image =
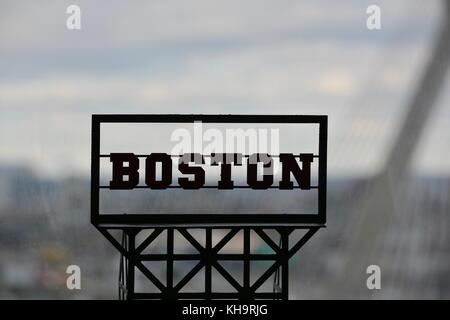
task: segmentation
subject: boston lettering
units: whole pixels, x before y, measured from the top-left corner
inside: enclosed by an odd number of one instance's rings
[[[182,175],[177,180],[178,186],[184,189],[199,189],[205,187],[205,157],[210,158],[209,165],[214,166],[220,166],[220,178],[214,187],[218,189],[232,189],[236,187],[233,178],[233,167],[245,165],[247,170],[246,183],[250,189],[266,189],[273,188],[274,183],[273,166],[273,157],[267,154],[255,153],[245,157],[239,153],[218,154],[202,155],[198,153],[189,153],[178,157],[178,170]],[[303,190],[309,190],[311,186],[311,166],[314,156],[310,153],[302,153],[297,156],[287,153],[280,153],[278,157],[281,165],[281,179],[274,185],[280,189],[291,190],[297,187]],[[109,185],[109,189],[134,189],[139,185],[140,177],[140,166],[139,157],[132,153],[111,153],[109,158],[112,164],[112,178]],[[152,153],[145,157],[145,185],[151,189],[167,189],[173,185],[173,157],[165,153]],[[258,173],[258,165],[263,167],[263,174]],[[291,177],[295,178],[296,184],[292,181]]]

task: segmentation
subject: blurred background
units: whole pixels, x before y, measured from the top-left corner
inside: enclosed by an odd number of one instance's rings
[[[89,222],[90,176],[90,122],[92,113],[212,113],[273,114],[326,114],[329,118],[328,191],[328,228],[320,230],[291,262],[290,299],[364,298],[369,299],[450,299],[450,85],[448,73],[449,39],[448,5],[443,1],[308,1],[280,0],[221,1],[94,1],[0,1],[0,299],[116,299],[119,255]],[[66,267],[79,264],[82,273],[81,290],[66,289]],[[381,290],[367,290],[366,269],[371,263],[381,267]],[[66,9],[71,3],[81,7],[81,30],[68,30]],[[381,8],[381,30],[368,30],[366,8],[373,3]],[[180,275],[188,266],[179,266]]]

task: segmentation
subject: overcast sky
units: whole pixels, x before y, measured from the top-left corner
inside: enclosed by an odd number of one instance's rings
[[[33,1],[1,0],[0,9],[0,166],[15,163],[30,165],[45,175],[59,175],[88,174],[90,163],[90,117],[92,113],[225,113],[268,114],[329,114],[329,175],[356,175],[373,173],[382,164],[412,91],[428,56],[434,33],[439,26],[441,5],[439,1],[296,1],[292,0],[200,1],[175,0],[171,1]],[[421,141],[414,167],[421,173],[450,174],[450,125],[450,85],[447,81],[435,112]],[[366,9],[369,4],[378,4],[382,11],[382,30],[372,32],[366,28]],[[71,31],[66,28],[66,7],[75,3],[81,7],[82,30]]]

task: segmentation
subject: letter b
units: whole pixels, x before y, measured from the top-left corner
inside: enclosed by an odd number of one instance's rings
[[[139,159],[132,153],[110,153],[110,160],[112,163],[112,179],[110,182],[110,189],[132,189],[136,187],[139,183]],[[128,176],[128,180],[124,180],[124,176]],[[128,166],[123,165],[128,161]]]

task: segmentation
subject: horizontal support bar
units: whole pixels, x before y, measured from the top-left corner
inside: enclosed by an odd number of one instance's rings
[[[142,254],[140,255],[136,255],[135,258],[136,260],[145,261],[164,261],[168,259],[172,260],[183,261],[200,260],[204,256],[201,254],[174,254],[170,255],[166,254]],[[278,254],[252,254],[248,255],[242,254],[214,254],[214,259],[218,261],[222,260],[233,261],[258,260],[267,261],[265,260],[274,261],[279,260],[282,256]]]
[[[311,124],[321,124],[326,125],[327,119],[327,115],[259,115],[237,114],[219,114],[215,115],[207,114],[92,114],[92,122],[97,125],[103,123],[191,123],[197,121],[201,121],[205,123],[228,123],[232,124],[239,123],[254,123],[259,124],[264,123],[273,124],[277,123],[294,124],[310,123]]]
[[[96,225],[97,228],[106,229],[122,230],[127,229],[133,229],[139,232],[143,230],[147,230],[157,228],[181,228],[197,230],[206,228],[226,230],[237,228],[243,229],[244,228],[251,228],[249,229],[259,228],[275,230],[288,227],[294,229],[299,229],[326,228],[325,224],[289,223],[254,223],[256,222],[231,224],[227,223],[184,223],[161,223],[149,224],[137,222],[128,222],[126,223],[100,223]]]
[[[238,299],[242,298],[242,293],[238,292],[211,292],[213,293],[197,292],[193,293],[187,292],[177,292],[176,295],[176,299]],[[283,298],[282,293],[276,292],[259,292],[255,293],[244,294],[246,299],[279,299]],[[170,294],[160,293],[133,293],[133,299],[159,299],[169,297],[170,299],[171,295]]]
[[[243,186],[234,186],[230,189],[218,189],[218,186],[212,186],[206,185],[208,186],[203,186],[198,189],[216,189],[225,191],[229,190],[238,189],[251,189],[251,187],[242,185]],[[132,188],[134,189],[111,189],[110,186],[103,185],[98,187],[100,188],[98,189],[106,189],[124,191],[129,191],[135,189],[151,189],[151,187],[147,186],[136,186]],[[168,186],[163,189],[156,189],[154,190],[175,189],[185,189],[184,188],[180,186]],[[261,191],[267,189],[278,189],[280,188],[277,186],[270,186],[264,189],[257,189],[255,190]],[[310,186],[310,189],[317,189],[320,187],[318,186]],[[300,186],[293,186],[293,189],[300,189]],[[279,189],[285,191],[288,190],[293,190],[291,189]],[[186,189],[184,190],[199,190],[197,189]],[[309,189],[304,189],[307,190]]]
[[[101,158],[110,158],[111,155],[109,154],[102,154],[98,156]],[[133,156],[140,157],[147,157],[151,154],[136,154]],[[168,156],[173,157],[183,157],[183,155],[179,155],[171,154]],[[270,154],[268,156],[273,158],[277,158],[281,155],[270,155]],[[212,157],[212,155],[202,155],[202,157],[207,158]],[[296,158],[300,158],[300,155],[293,154],[293,157]],[[313,153],[313,158],[318,158],[321,156],[314,154]],[[246,158],[251,156],[249,155],[241,155],[241,156]]]

